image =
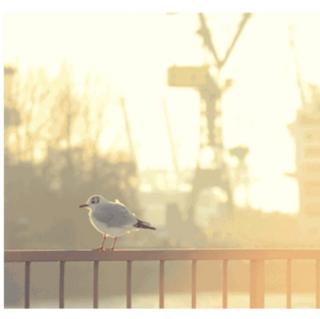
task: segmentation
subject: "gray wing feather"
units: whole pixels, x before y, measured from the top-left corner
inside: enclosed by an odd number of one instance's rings
[[[108,227],[120,227],[128,225],[132,225],[136,223],[137,220],[135,216],[123,205],[116,203],[108,203],[101,205],[95,209],[94,213],[94,217],[99,221],[108,225]]]

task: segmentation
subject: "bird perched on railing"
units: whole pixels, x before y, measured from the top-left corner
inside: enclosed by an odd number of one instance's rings
[[[146,229],[157,230],[150,223],[140,220],[123,204],[117,200],[113,202],[106,199],[100,195],[93,195],[88,198],[86,203],[79,206],[81,208],[85,207],[89,209],[89,219],[94,228],[103,235],[102,244],[96,249],[98,250],[105,251],[104,246],[105,240],[109,237],[113,238],[111,250],[113,250],[115,246],[118,237],[122,236],[132,231],[142,229],[140,228]]]

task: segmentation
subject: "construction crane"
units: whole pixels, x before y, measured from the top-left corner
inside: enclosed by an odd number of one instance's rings
[[[295,43],[294,38],[294,28],[291,24],[289,27],[289,45],[292,51],[293,55],[296,72],[296,77],[297,85],[299,90],[301,103],[302,106],[306,106],[306,98],[305,89],[303,83],[302,76],[301,78],[300,64],[299,64],[297,52]]]
[[[123,178],[122,182],[125,186],[127,200],[129,200],[131,204],[135,209],[140,210],[140,202],[137,189],[138,190],[140,182],[139,167],[135,148],[130,125],[126,104],[124,97],[120,97],[120,105],[122,112],[128,145],[129,151],[129,158],[124,161],[118,163],[123,166],[123,174],[122,179]]]
[[[236,165],[233,181],[233,189],[236,187],[242,186],[244,189],[244,204],[246,208],[249,208],[250,198],[249,191],[250,183],[247,164],[246,163],[246,157],[247,157],[249,153],[249,149],[247,146],[243,146],[239,145],[229,150],[230,155],[234,157],[237,161],[237,167]]]
[[[178,160],[177,155],[176,148],[173,135],[171,122],[170,121],[169,114],[167,106],[165,99],[162,99],[162,103],[164,115],[166,126],[169,143],[170,144],[171,156],[173,166],[176,178],[175,189],[178,190],[178,188],[180,180],[180,172]]]
[[[233,197],[231,184],[229,175],[228,166],[225,160],[221,119],[221,99],[225,90],[232,85],[232,80],[228,79],[223,82],[220,75],[223,68],[226,64],[232,53],[243,29],[251,16],[250,12],[243,14],[235,34],[225,52],[224,56],[220,57],[214,44],[210,30],[207,25],[206,19],[204,13],[198,13],[200,27],[197,33],[203,40],[204,47],[210,54],[213,59],[213,64],[215,71],[214,78],[209,71],[209,65],[195,67],[185,66],[180,67],[176,66],[169,68],[168,73],[168,81],[170,86],[187,87],[192,87],[198,91],[203,102],[201,112],[200,129],[201,139],[200,143],[197,163],[192,183],[192,189],[188,201],[187,208],[189,220],[193,221],[198,198],[201,191],[207,188],[217,188],[225,194],[226,200],[220,209],[225,216],[232,215],[233,207]],[[202,154],[208,149],[212,155],[211,163],[210,167],[203,167],[201,160]]]
[[[296,72],[296,80],[300,95],[300,99],[301,105],[303,110],[316,111],[318,112],[320,109],[319,102],[320,98],[319,87],[316,85],[309,83],[305,85],[305,81],[303,81],[301,74],[301,70],[297,52],[296,45],[294,39],[294,28],[291,24],[289,27],[289,45],[292,51],[293,55]]]

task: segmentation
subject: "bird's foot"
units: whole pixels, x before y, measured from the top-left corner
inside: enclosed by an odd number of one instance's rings
[[[92,251],[104,252],[108,249],[106,249],[102,247],[100,247],[92,249]]]

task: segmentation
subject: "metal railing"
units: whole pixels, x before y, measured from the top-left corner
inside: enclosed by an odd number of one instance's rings
[[[9,250],[5,251],[5,263],[17,262],[25,264],[25,279],[24,308],[30,308],[30,272],[32,263],[39,262],[59,262],[59,307],[64,309],[64,296],[65,266],[67,262],[93,262],[93,307],[98,309],[99,303],[99,263],[109,261],[122,261],[126,262],[126,308],[132,308],[132,263],[138,261],[159,261],[159,308],[165,308],[165,287],[164,283],[165,271],[165,265],[167,261],[191,261],[191,307],[196,309],[197,303],[197,262],[201,260],[218,260],[222,262],[222,308],[228,308],[228,263],[232,260],[245,260],[250,262],[250,308],[264,308],[265,282],[265,261],[274,260],[282,260],[286,261],[286,307],[291,309],[292,303],[291,299],[292,293],[292,260],[313,260],[315,268],[315,306],[320,309],[320,249],[314,249],[196,249],[170,249],[168,250],[119,250],[102,252],[87,250]]]

